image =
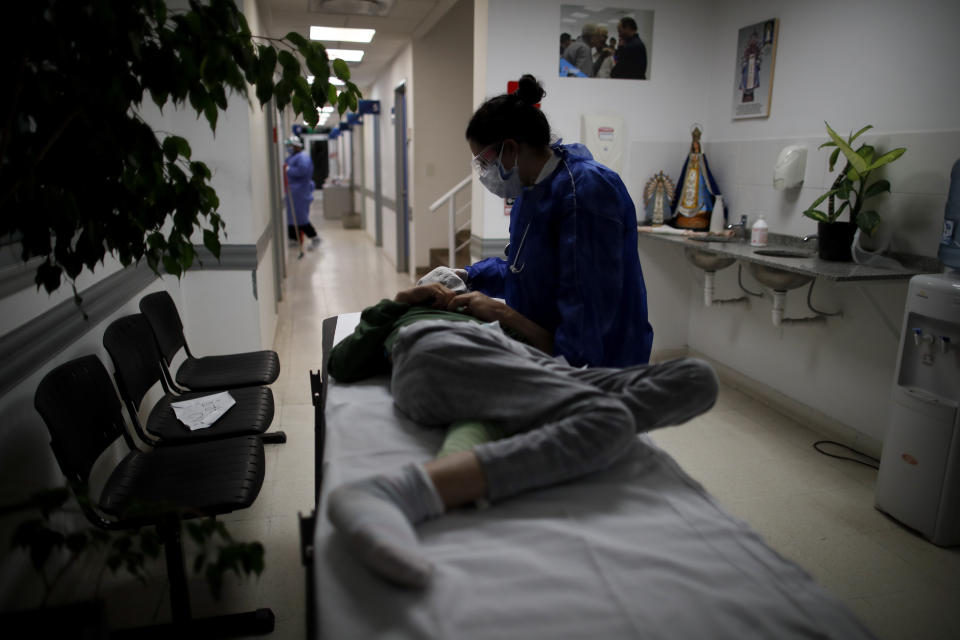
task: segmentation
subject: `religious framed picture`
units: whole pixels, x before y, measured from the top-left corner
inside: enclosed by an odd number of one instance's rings
[[[778,34],[779,20],[775,18],[741,28],[738,33],[733,102],[733,119],[768,117],[770,113]]]

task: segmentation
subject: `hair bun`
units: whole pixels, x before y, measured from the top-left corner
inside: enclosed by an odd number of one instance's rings
[[[545,92],[535,77],[529,74],[524,74],[519,80],[519,87],[515,94],[521,102],[529,105],[533,105],[539,102],[546,95]]]

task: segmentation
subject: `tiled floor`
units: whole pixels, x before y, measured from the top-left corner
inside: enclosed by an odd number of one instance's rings
[[[960,638],[960,550],[939,549],[898,526],[873,508],[874,469],[820,455],[811,447],[818,435],[727,385],[722,387],[717,407],[689,424],[655,433],[655,439],[732,512],[750,523],[774,548],[806,568],[818,581],[848,604],[879,637],[885,639]],[[268,445],[268,474],[262,493],[253,508],[226,518],[235,537],[261,540],[266,548],[266,570],[259,580],[228,585],[226,605],[211,603],[201,582],[192,587],[196,613],[202,614],[225,608],[231,611],[270,606],[277,616],[276,639],[306,637],[304,571],[300,564],[297,513],[308,513],[313,505],[314,454],[313,419],[308,372],[320,367],[321,321],[331,315],[358,310],[411,284],[406,275],[398,274],[361,230],[345,230],[334,221],[317,224],[323,243],[319,249],[299,259],[291,252],[285,298],[281,305],[275,348],[281,356],[282,376],[273,387],[277,402],[276,428],[285,430],[289,439],[285,445]]]

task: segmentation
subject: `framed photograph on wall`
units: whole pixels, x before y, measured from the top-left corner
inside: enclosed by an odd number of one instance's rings
[[[744,27],[738,33],[733,106],[733,119],[768,117],[770,113],[778,33],[779,20],[775,18]]]
[[[654,11],[589,4],[572,5],[562,4],[559,31],[559,77],[650,80]]]

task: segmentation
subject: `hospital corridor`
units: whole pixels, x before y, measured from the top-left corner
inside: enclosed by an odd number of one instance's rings
[[[9,4],[5,17],[18,36],[3,41],[10,96],[0,103],[0,446],[0,635],[4,638],[275,638],[279,640],[958,640],[960,630],[960,83],[955,82],[960,2],[879,0],[31,0]]]

